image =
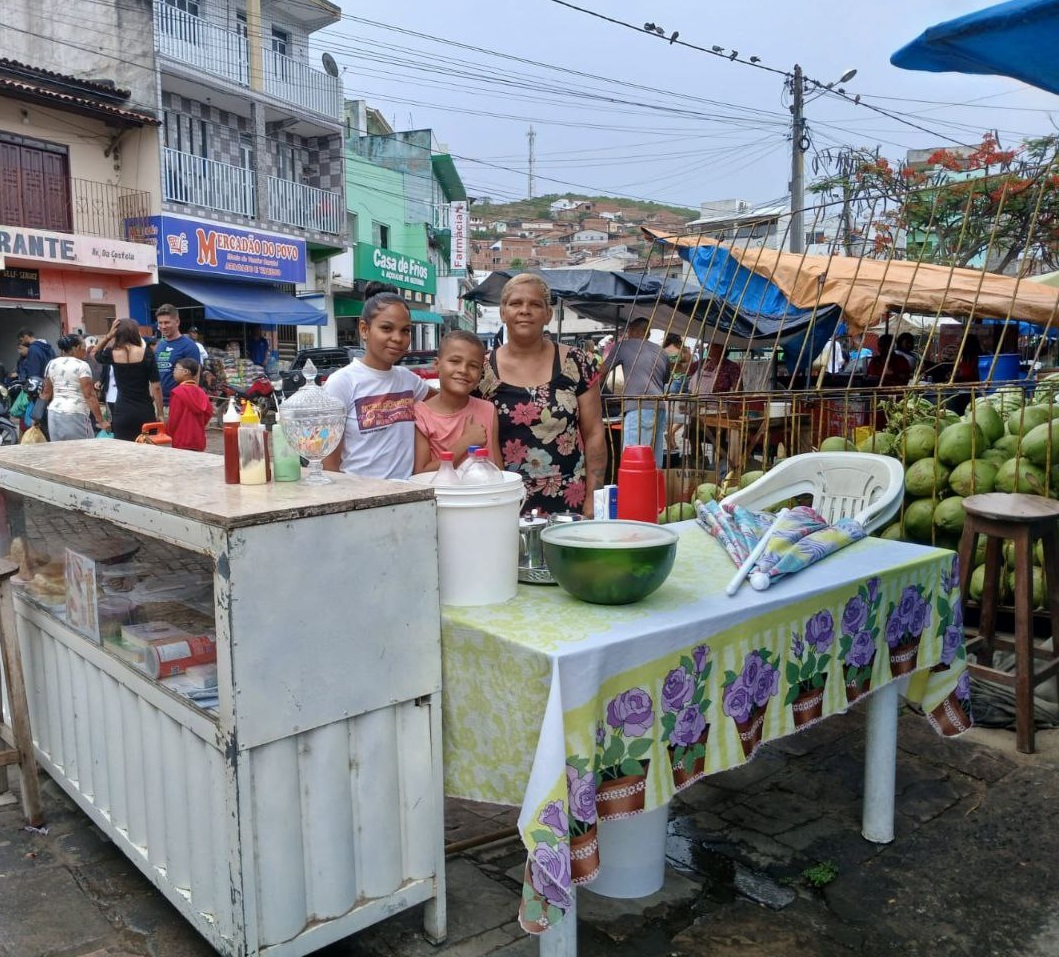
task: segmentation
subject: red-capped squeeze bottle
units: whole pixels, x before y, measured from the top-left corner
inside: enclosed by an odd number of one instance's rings
[[[618,489],[617,518],[623,519],[657,523],[657,516],[664,504],[664,475],[656,466],[653,449],[649,446],[628,446],[623,449],[617,480]]]

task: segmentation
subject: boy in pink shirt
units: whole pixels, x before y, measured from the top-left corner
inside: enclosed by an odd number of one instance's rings
[[[478,336],[464,330],[454,330],[446,335],[441,343],[436,363],[440,392],[414,406],[416,432],[414,472],[418,473],[436,470],[439,464],[439,452],[452,451],[456,467],[466,457],[467,449],[473,445],[487,448],[497,468],[503,468],[497,440],[498,420],[496,408],[492,403],[470,396],[479,384],[484,366],[485,348]]]

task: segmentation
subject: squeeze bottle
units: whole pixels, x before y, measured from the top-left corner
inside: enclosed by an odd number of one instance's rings
[[[240,476],[238,431],[240,424],[240,416],[235,404],[235,400],[232,396],[229,401],[229,405],[222,418],[223,428],[223,451],[225,482],[229,484],[239,484]]]
[[[266,464],[266,453],[265,434],[252,403],[246,402],[238,430],[239,466],[240,484],[249,485],[267,484],[268,479]]]
[[[649,446],[628,446],[623,449],[618,474],[618,491],[617,518],[655,523],[665,503],[664,473],[656,467],[653,449]]]

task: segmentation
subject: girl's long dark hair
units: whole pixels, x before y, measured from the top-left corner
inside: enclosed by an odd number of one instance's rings
[[[391,284],[373,281],[368,283],[365,288],[365,294],[366,298],[360,318],[369,326],[376,315],[389,305],[400,304],[408,310],[408,306],[397,287]]]

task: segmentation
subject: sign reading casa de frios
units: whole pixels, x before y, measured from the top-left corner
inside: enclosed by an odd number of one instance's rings
[[[354,264],[356,280],[373,280],[391,283],[399,288],[430,294],[436,293],[436,270],[432,263],[410,257],[392,250],[380,248],[366,243],[358,243],[355,248]]]

